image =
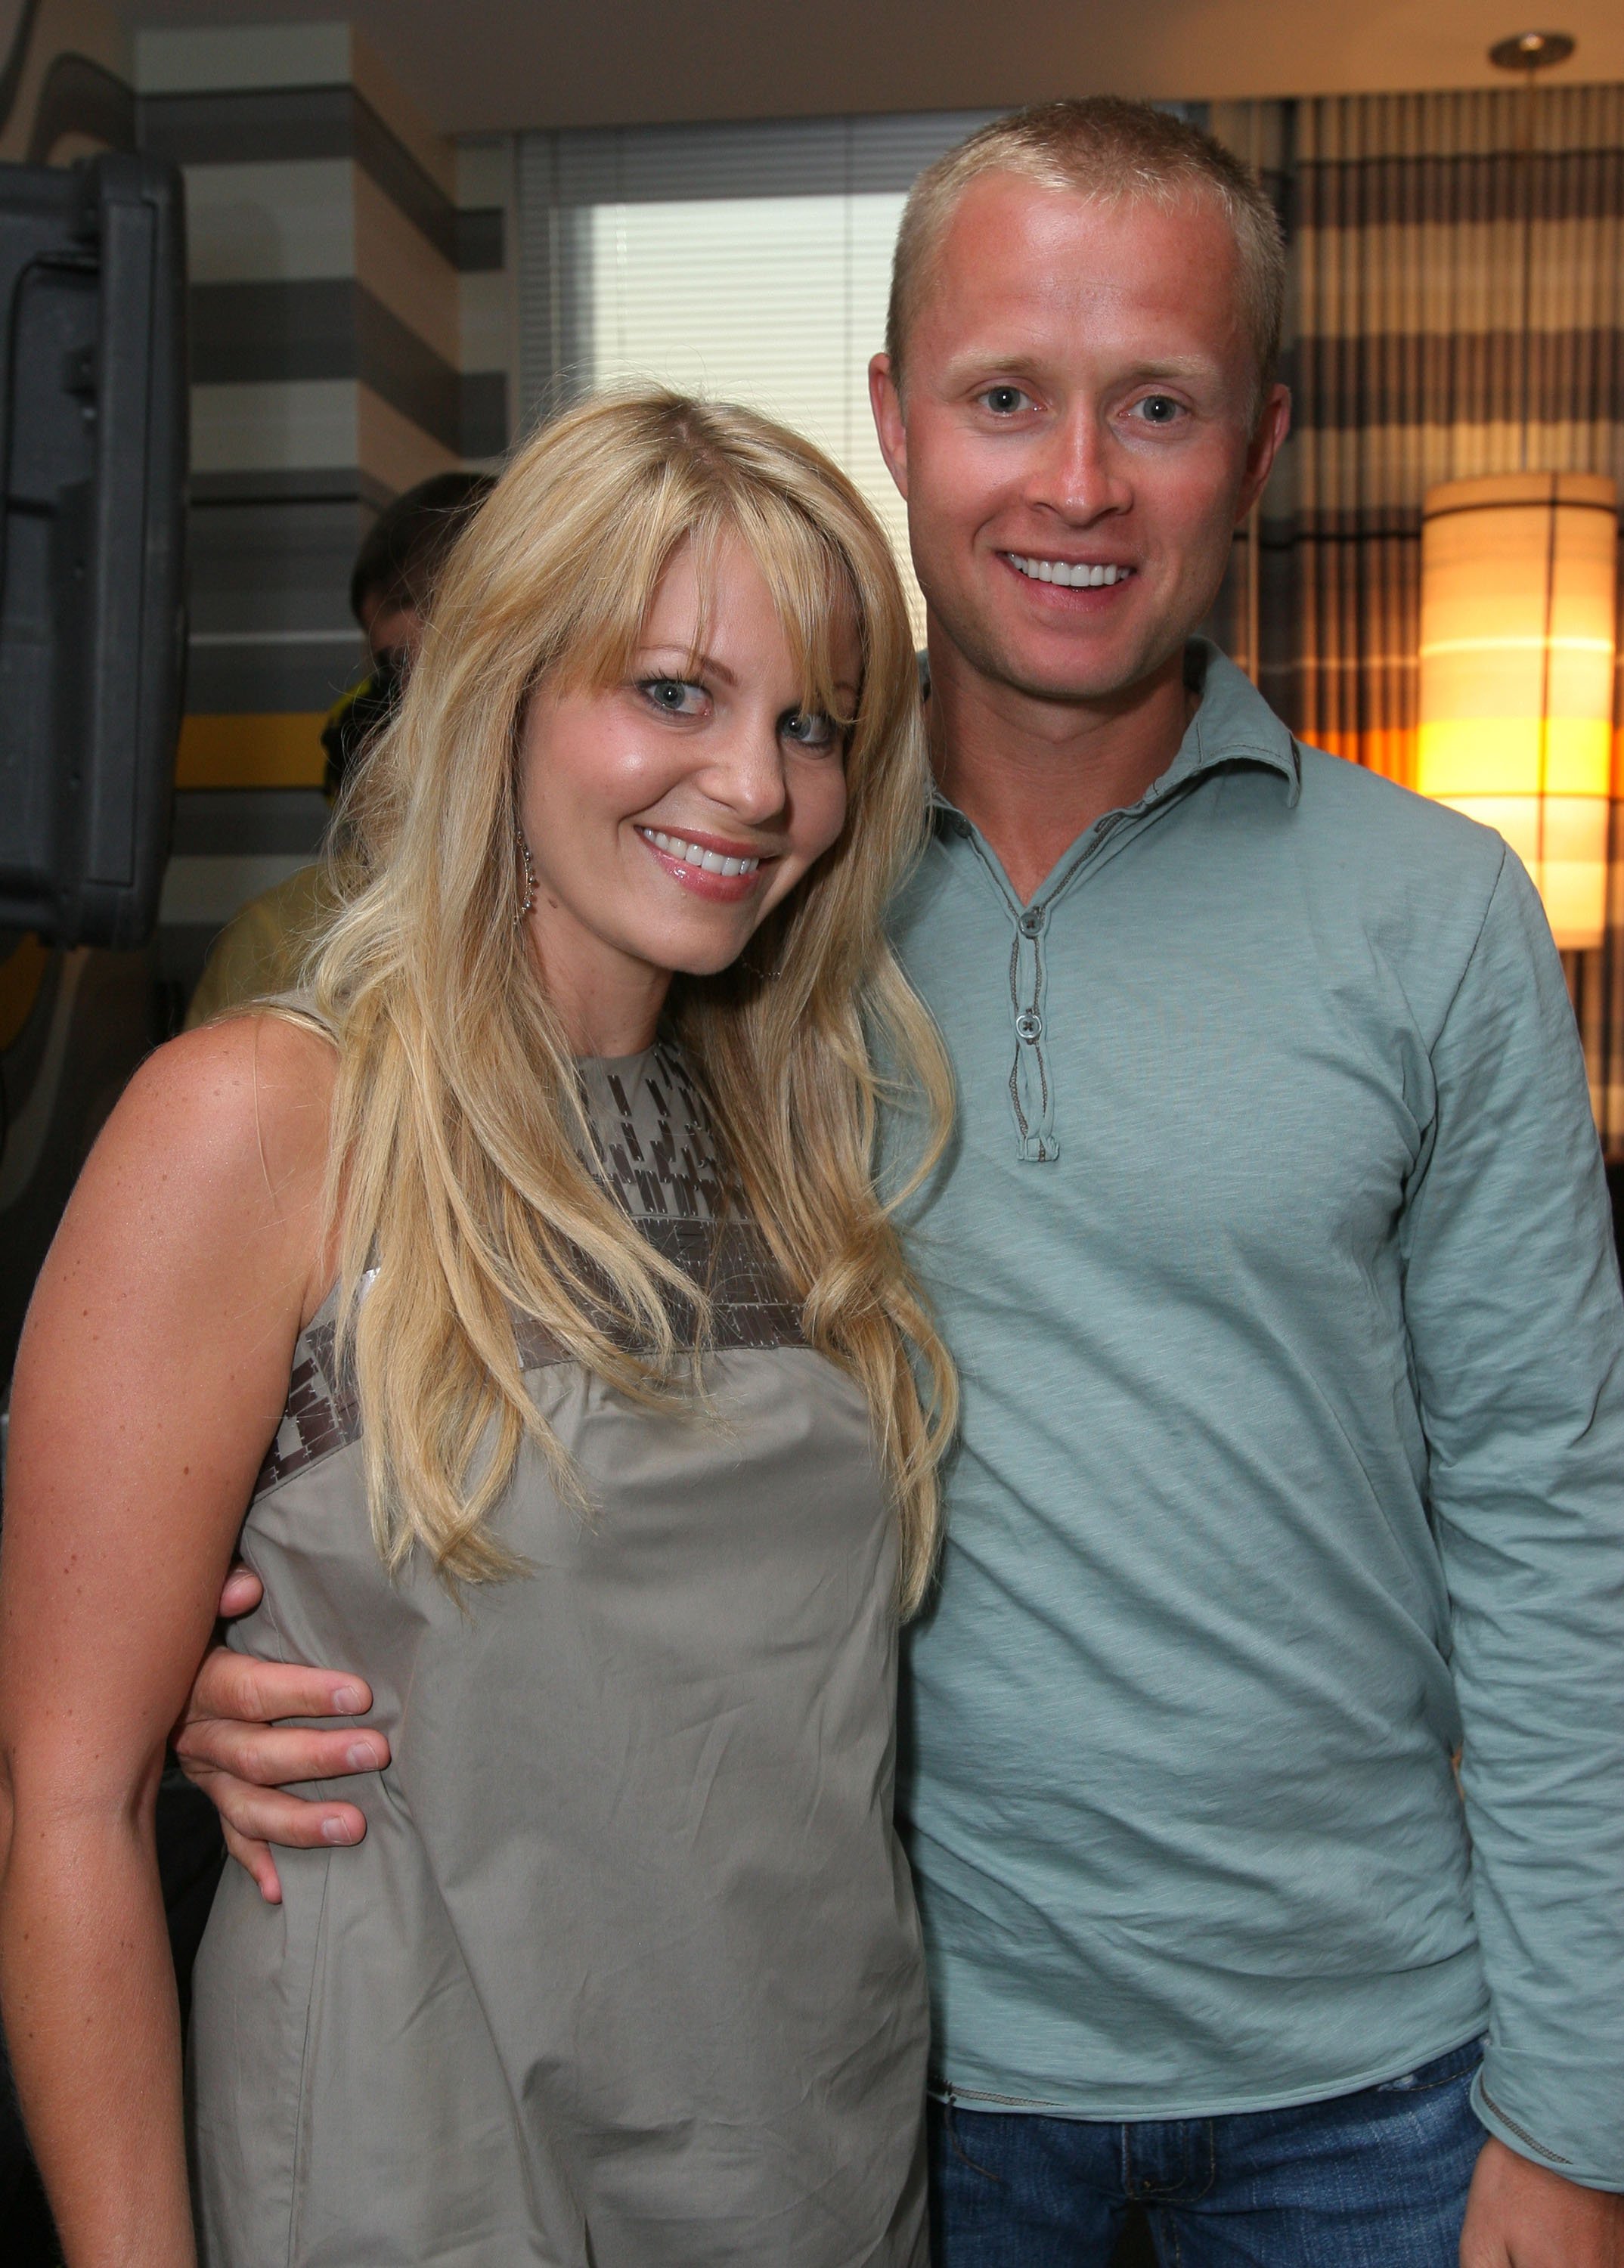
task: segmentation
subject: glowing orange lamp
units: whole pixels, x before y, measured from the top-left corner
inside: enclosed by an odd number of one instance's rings
[[[1539,889],[1559,946],[1581,950],[1601,945],[1606,927],[1616,611],[1617,491],[1613,480],[1591,475],[1520,473],[1449,482],[1429,490],[1423,504],[1418,788],[1498,829],[1523,859]]]

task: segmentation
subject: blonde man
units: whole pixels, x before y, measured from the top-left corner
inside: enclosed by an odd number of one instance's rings
[[[1288,399],[1274,377],[1283,259],[1258,185],[1194,129],[1139,106],[1060,104],[993,125],[922,177],[902,225],[888,350],[872,366],[875,409],[927,602],[939,829],[894,930],[956,1058],[962,1123],[949,1165],[919,1210],[915,1250],[965,1381],[939,1597],[912,1638],[905,1802],[934,1977],[936,2248],[945,2268],[1103,2267],[1130,2201],[1148,2205],[1162,2258],[1186,2268],[1604,2268],[1619,2258],[1624,2146],[1624,1316],[1584,1078],[1559,963],[1530,882],[1497,836],[1295,741],[1238,672],[1194,635],[1288,426]],[[224,1805],[242,1832],[308,1842],[353,1822],[233,1785]],[[203,1711],[310,1714],[343,1681],[270,1683],[206,1685]],[[288,1734],[262,1773],[325,1777],[345,1737]],[[245,1749],[201,1725],[195,1749],[229,1769]]]

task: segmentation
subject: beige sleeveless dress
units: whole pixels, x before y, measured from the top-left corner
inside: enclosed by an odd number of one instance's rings
[[[196,1967],[188,2081],[202,2257],[219,2268],[924,2268],[922,2110],[927,2021],[915,1903],[893,1827],[895,1544],[858,1388],[800,1339],[798,1321],[747,1226],[725,1222],[710,1132],[678,1054],[661,1044],[640,1057],[582,1066],[603,1171],[645,1231],[719,1295],[713,1386],[726,1429],[639,1412],[541,1341],[525,1345],[528,1384],[582,1468],[596,1511],[589,1522],[558,1504],[540,1460],[527,1451],[500,1525],[530,1572],[455,1601],[421,1567],[391,1583],[367,1532],[355,1409],[335,1370],[330,1310],[299,1340],[286,1411],[245,1523],[241,1550],[265,1584],[264,1605],[233,1634],[243,1651],[360,1671],[393,1751],[387,1771],[319,1791],[359,1801],[368,1834],[356,1849],[279,1852],[280,1907],[228,1867]]]

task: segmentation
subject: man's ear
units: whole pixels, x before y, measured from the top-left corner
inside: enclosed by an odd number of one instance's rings
[[[908,493],[906,433],[900,391],[895,379],[890,357],[883,352],[875,355],[868,366],[869,397],[881,452],[896,484],[905,501]]]
[[[1278,383],[1272,387],[1259,414],[1248,450],[1246,470],[1236,517],[1236,526],[1243,522],[1264,490],[1280,450],[1289,432],[1291,419],[1291,398],[1288,387]]]

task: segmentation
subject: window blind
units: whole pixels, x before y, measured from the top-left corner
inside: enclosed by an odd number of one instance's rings
[[[879,454],[867,400],[867,361],[882,344],[892,246],[908,186],[924,166],[994,114],[974,113],[528,134],[519,153],[520,374],[527,416],[531,420],[594,386],[647,380],[743,402],[807,433],[847,471],[890,533],[919,630],[923,613],[908,562],[904,511]]]

